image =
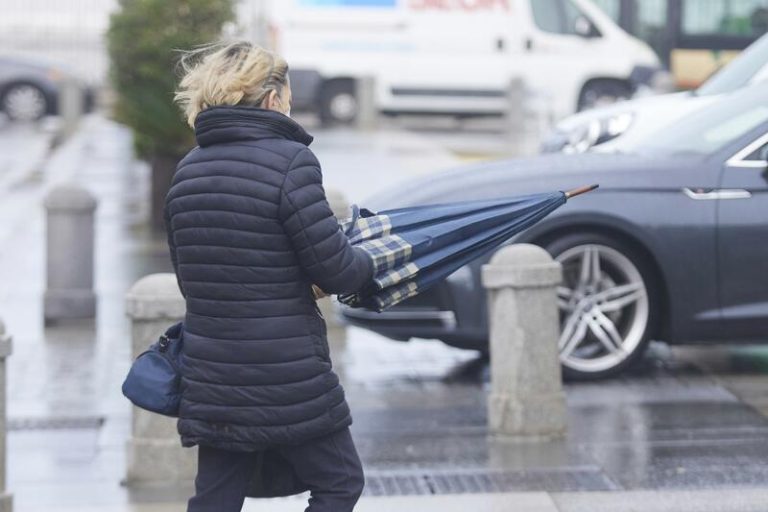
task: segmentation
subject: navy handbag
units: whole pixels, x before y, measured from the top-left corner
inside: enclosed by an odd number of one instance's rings
[[[134,362],[122,386],[122,392],[133,404],[143,409],[160,414],[173,417],[178,417],[181,395],[180,388],[181,380],[179,368],[179,362],[183,341],[183,323],[177,323],[169,328],[149,349],[138,356]]]

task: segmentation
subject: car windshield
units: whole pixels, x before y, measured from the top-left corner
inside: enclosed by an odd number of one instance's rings
[[[685,117],[674,123],[651,134],[645,133],[633,137],[631,132],[605,147],[603,151],[652,155],[678,155],[691,154],[705,156],[713,153],[738,139],[762,124],[768,122],[768,86],[752,86],[724,96],[709,106]]]
[[[755,77],[758,81],[768,79],[768,35],[765,35],[746,49],[743,53],[704,83],[696,91],[696,95],[707,95],[728,93],[749,84]]]

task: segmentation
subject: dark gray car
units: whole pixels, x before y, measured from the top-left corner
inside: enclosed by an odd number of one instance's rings
[[[460,200],[501,197],[568,188],[598,182],[602,188],[570,202],[513,241],[539,244],[564,265],[564,281],[558,292],[562,323],[560,350],[565,374],[573,378],[595,378],[616,374],[638,359],[651,338],[675,343],[717,341],[768,341],[768,87],[756,86],[727,95],[713,105],[643,139],[626,138],[611,152],[545,156],[488,163],[425,177],[364,204],[375,209]],[[460,269],[440,285],[384,313],[344,308],[341,313],[352,323],[400,340],[416,337],[436,338],[458,347],[487,351],[486,295],[480,284],[479,269],[486,259]]]
[[[37,120],[47,115],[54,115],[58,113],[58,98],[62,84],[69,79],[77,83],[77,79],[59,67],[18,57],[0,56],[0,110],[4,113],[13,121],[32,121]],[[84,109],[89,112],[93,105],[93,91],[80,83],[83,94]]]

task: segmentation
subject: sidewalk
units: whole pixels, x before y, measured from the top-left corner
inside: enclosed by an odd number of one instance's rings
[[[353,432],[369,478],[359,511],[651,512],[765,512],[768,508],[768,418],[768,380],[761,365],[748,363],[766,359],[767,349],[669,349],[658,346],[636,372],[618,380],[567,385],[569,433],[565,440],[540,444],[509,444],[488,440],[486,426],[487,364],[475,353],[453,349],[435,341],[394,342],[353,327],[331,341],[336,369],[342,378],[354,416]],[[164,238],[146,230],[147,167],[132,160],[130,138],[125,129],[97,116],[90,116],[76,136],[55,152],[36,179],[10,197],[14,208],[6,208],[6,195],[0,196],[0,218],[6,227],[0,259],[0,314],[14,338],[14,353],[8,361],[9,484],[18,512],[181,512],[191,489],[128,489],[120,484],[125,472],[125,443],[130,431],[130,408],[118,390],[129,364],[129,326],[123,312],[124,293],[142,275],[171,270]],[[51,328],[42,325],[44,277],[42,198],[49,187],[62,181],[81,183],[98,196],[96,286],[99,301],[98,320]],[[336,131],[319,134],[316,147],[328,186],[344,186],[351,201],[362,201],[372,187],[385,186],[391,179],[452,165],[452,156],[418,137]],[[246,512],[303,510],[303,501],[292,499],[247,502]]]
[[[768,489],[740,489],[736,490],[667,491],[648,491],[577,493],[510,493],[428,496],[363,497],[355,509],[358,512],[591,512],[765,512],[768,501]],[[131,505],[113,507],[78,507],[70,509],[56,508],[61,512],[185,512],[185,503],[175,504]],[[300,512],[306,503],[303,499],[292,498],[277,500],[247,500],[242,512]],[[51,512],[50,508],[30,510],[26,512]]]

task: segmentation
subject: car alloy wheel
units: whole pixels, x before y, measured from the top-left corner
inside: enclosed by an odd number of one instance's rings
[[[598,243],[580,243],[562,251],[554,257],[563,266],[563,282],[556,292],[561,320],[561,335],[559,341],[560,358],[567,376],[579,378],[599,377],[615,373],[629,364],[641,353],[646,345],[649,330],[651,309],[646,281],[641,271],[632,259],[615,248]]]
[[[47,110],[47,100],[44,93],[38,87],[28,84],[19,84],[13,86],[7,90],[2,99],[2,109],[11,120],[18,121],[34,121],[43,117]]]

